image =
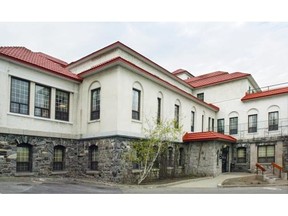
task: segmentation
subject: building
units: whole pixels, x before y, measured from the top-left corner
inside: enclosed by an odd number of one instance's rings
[[[122,182],[133,182],[139,173],[131,162],[123,159],[123,155],[130,150],[130,141],[144,137],[143,130],[151,119],[175,119],[178,125],[182,125],[185,134],[170,147],[168,154],[170,175],[210,175],[215,176],[222,172],[255,170],[256,161],[268,165],[273,161],[288,169],[287,149],[288,145],[288,88],[286,87],[261,91],[251,75],[239,72],[229,73],[219,71],[195,77],[187,71],[180,69],[172,73],[119,41],[69,64],[61,60],[40,52],[34,52],[23,47],[0,47],[0,176],[12,175],[17,176],[47,176],[54,175],[83,176],[90,175],[105,181]],[[160,176],[156,168],[156,178]]]

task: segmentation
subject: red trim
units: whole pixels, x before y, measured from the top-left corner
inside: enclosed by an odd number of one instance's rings
[[[172,75],[171,77],[172,79],[176,79],[179,82],[191,88],[191,85],[190,85],[183,80],[176,76],[175,76],[167,70],[158,64],[149,59],[138,52],[127,46],[119,41],[116,42],[111,44],[105,47],[90,54],[86,56],[85,56],[78,60],[74,62],[72,62],[68,65],[67,66],[68,68],[72,65],[79,62],[80,61],[90,57],[94,55],[96,55],[106,49],[112,49],[117,47],[121,47],[121,46],[126,49],[127,49],[131,52],[139,56],[147,61],[151,63],[155,66],[158,67],[169,76]]]
[[[183,136],[183,142],[192,142],[207,141],[211,141],[218,140],[228,142],[233,142],[233,143],[237,142],[237,138],[236,140],[234,137],[215,132],[210,132],[211,131],[207,132],[203,132],[187,133]]]
[[[19,59],[12,56],[10,56],[0,53],[0,56],[4,56],[3,57],[11,59],[15,61],[20,62],[23,64],[24,64],[38,68],[46,71],[50,72],[59,76],[62,76],[76,81],[81,82],[83,80],[80,76],[79,78],[73,77],[74,75],[73,73],[73,76],[65,75],[67,74],[62,73],[47,69],[47,68],[39,66],[40,65],[36,65],[32,63]],[[75,76],[77,76],[76,74]]]
[[[278,95],[283,94],[287,94],[288,92],[288,87],[282,87],[284,88],[279,88],[271,90],[270,90],[259,92],[248,94],[247,94],[240,100],[243,101],[244,101],[256,99],[267,97],[277,96]]]
[[[203,104],[210,107],[212,109],[216,111],[219,111],[219,109],[217,106],[206,103],[194,96],[186,92],[174,85],[168,82],[149,72],[132,63],[131,62],[126,60],[121,57],[117,57],[115,58],[110,60],[106,62],[100,64],[88,70],[81,72],[83,73],[78,74],[80,77],[87,74],[99,69],[100,69],[110,64],[117,63],[124,63],[146,74],[155,79],[160,81],[166,85],[173,87],[173,88],[182,93],[197,101],[201,104]]]

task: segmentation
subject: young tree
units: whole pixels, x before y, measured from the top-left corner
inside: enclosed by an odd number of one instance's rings
[[[144,129],[145,139],[138,140],[132,143],[132,161],[141,164],[141,172],[140,176],[138,180],[139,185],[150,173],[153,167],[156,160],[161,153],[167,150],[169,143],[174,142],[179,140],[182,134],[182,129],[179,125],[175,126],[175,121],[163,121],[158,123],[154,120],[152,124],[147,121],[148,128]]]

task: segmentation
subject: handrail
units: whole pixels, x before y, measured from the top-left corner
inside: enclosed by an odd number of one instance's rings
[[[256,163],[257,171],[257,175],[258,173],[258,167],[262,172],[262,176],[263,174],[266,170],[261,164],[257,163]]]
[[[279,169],[279,177],[281,177],[281,172],[283,169],[283,167],[273,162],[271,164],[273,168],[273,174],[275,174],[274,169],[274,168]]]

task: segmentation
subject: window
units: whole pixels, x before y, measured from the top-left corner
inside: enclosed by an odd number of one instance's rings
[[[204,130],[204,115],[202,115],[202,133]]]
[[[217,132],[220,133],[224,134],[225,130],[224,132],[224,119],[218,119],[217,122]]]
[[[55,119],[59,120],[68,121],[69,121],[69,92],[62,91],[60,90],[56,90],[56,94],[55,111]]]
[[[269,145],[265,146],[258,146],[258,162],[261,163],[268,163],[275,162],[275,146],[273,145]]]
[[[175,103],[174,114],[174,126],[175,128],[179,128],[179,105],[176,105]]]
[[[179,166],[184,166],[185,161],[184,156],[184,148],[179,148]]]
[[[204,93],[198,93],[197,96],[197,98],[203,101],[204,101]]]
[[[91,91],[91,113],[90,120],[95,120],[100,119],[100,90],[102,89],[98,88]]]
[[[248,133],[258,132],[257,131],[257,114],[253,114],[255,115],[249,115],[248,118]]]
[[[10,112],[28,115],[29,113],[29,103],[30,87],[30,83],[27,81],[20,79],[12,77],[11,80],[11,86],[10,105]]]
[[[156,158],[153,164],[153,168],[158,169],[159,169],[160,165],[159,167],[160,163],[159,156],[160,153],[159,153]],[[157,145],[153,146],[153,153],[156,155],[159,149],[159,146],[155,146]]]
[[[46,118],[50,118],[50,95],[51,89],[48,87],[43,86],[39,85],[36,85],[35,88],[35,106],[34,115],[37,116]]]
[[[32,146],[28,144],[21,144],[17,146],[17,152],[16,167],[16,171],[19,172],[31,172],[32,170]]]
[[[94,145],[93,145],[89,147],[89,168],[92,170],[98,170],[98,147]]]
[[[173,149],[174,148],[170,147],[168,149],[168,165],[169,167],[173,167]]]
[[[54,149],[54,153],[53,170],[55,171],[59,171],[64,170],[64,157],[65,147],[63,146],[55,146]]]
[[[194,126],[195,122],[195,112],[193,111],[191,111],[191,132],[194,132],[194,128],[195,124]]]
[[[161,98],[158,97],[157,100],[157,124],[160,124],[161,120]]]
[[[139,120],[140,120],[140,101],[141,91],[138,90],[133,88],[132,110],[132,119]]]
[[[211,127],[210,129],[211,123],[211,117],[208,117],[208,131],[210,131]]]
[[[212,130],[213,132],[215,127],[214,118],[212,118],[212,119]]]
[[[230,118],[230,122],[229,127],[230,134],[237,134],[238,132],[238,117],[232,117],[234,118]]]
[[[270,112],[268,113],[268,117],[269,131],[276,130],[278,130],[279,114],[277,110],[276,112]]]
[[[237,148],[237,163],[246,163],[246,148],[244,147],[241,147]]]

